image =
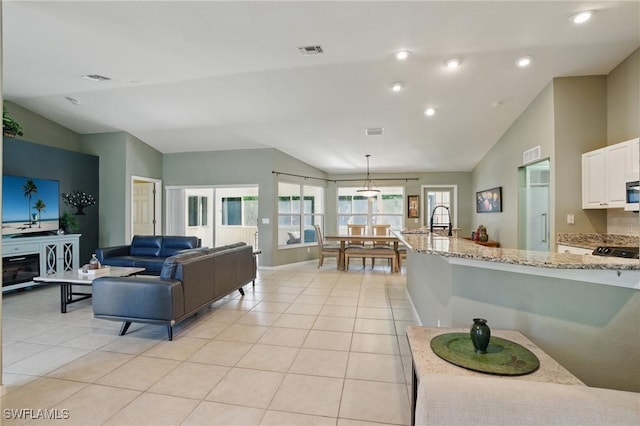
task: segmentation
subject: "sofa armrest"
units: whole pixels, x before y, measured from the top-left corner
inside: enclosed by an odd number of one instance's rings
[[[101,263],[103,262],[105,258],[120,256],[128,256],[130,251],[130,245],[122,245],[120,246],[116,246],[104,248],[100,248],[96,249],[96,256]]]
[[[182,284],[179,280],[136,277],[102,277],[93,281],[92,287],[93,299],[93,312],[96,317],[131,319],[139,319],[165,321],[172,321],[184,314],[184,300]]]

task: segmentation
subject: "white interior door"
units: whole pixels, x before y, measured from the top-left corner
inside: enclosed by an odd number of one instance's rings
[[[132,210],[132,235],[153,235],[157,234],[157,200],[156,181],[133,178],[132,183],[132,202],[131,206]]]
[[[186,218],[187,222],[186,227],[186,235],[195,236],[201,239],[201,243],[202,247],[215,247],[214,238],[213,211],[214,189],[210,188],[204,188],[192,189],[190,188],[185,190],[186,204]]]

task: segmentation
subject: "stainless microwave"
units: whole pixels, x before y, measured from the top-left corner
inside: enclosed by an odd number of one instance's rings
[[[640,210],[640,181],[637,180],[633,181],[626,181],[626,199],[625,210],[628,211],[636,211],[636,212]]]

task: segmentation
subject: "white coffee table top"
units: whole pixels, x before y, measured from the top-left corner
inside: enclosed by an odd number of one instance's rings
[[[132,267],[117,267],[111,266],[108,273],[100,274],[81,274],[77,271],[71,271],[59,272],[52,274],[40,276],[33,279],[34,282],[55,283],[62,282],[74,284],[91,284],[96,278],[105,277],[120,277],[133,275],[144,271],[146,268]]]

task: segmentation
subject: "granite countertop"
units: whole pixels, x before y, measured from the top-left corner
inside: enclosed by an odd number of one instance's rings
[[[476,376],[497,377],[469,370],[452,364],[438,357],[431,348],[430,343],[432,338],[438,335],[446,333],[469,333],[469,328],[441,328],[414,326],[408,326],[407,335],[415,368],[416,375],[419,380],[430,374],[450,374],[458,376]],[[520,344],[535,354],[540,362],[540,368],[533,373],[517,376],[499,376],[499,377],[512,380],[522,380],[584,386],[585,384],[563,367],[519,332],[512,330],[492,330],[492,336],[503,338]]]
[[[410,231],[400,232],[393,232],[410,250],[420,253],[435,254],[445,257],[451,257],[538,267],[562,269],[640,270],[640,260],[564,253],[530,251],[515,249],[485,247],[468,240],[434,234],[419,229]]]

